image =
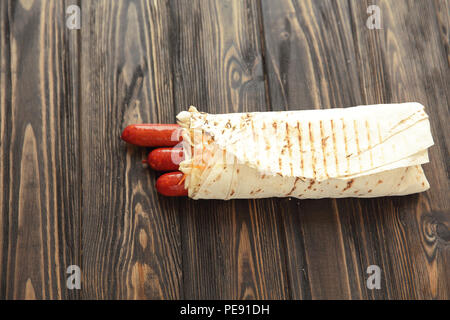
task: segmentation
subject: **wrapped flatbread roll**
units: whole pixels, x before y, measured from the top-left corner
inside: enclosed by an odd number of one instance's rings
[[[185,159],[180,165],[180,170],[187,176],[184,182],[191,199],[223,199],[281,197],[312,198],[373,197],[410,194],[428,190],[429,184],[420,165],[429,162],[427,148],[433,145],[428,117],[420,103],[404,103],[361,106],[339,109],[217,114],[203,113],[192,107],[178,114],[177,118],[182,130]]]

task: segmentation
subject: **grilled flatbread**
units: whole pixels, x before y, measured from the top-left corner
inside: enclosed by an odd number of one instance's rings
[[[429,162],[427,148],[433,145],[428,117],[420,103],[404,103],[361,106],[337,109],[217,114],[203,113],[192,107],[178,114],[177,119],[183,130],[183,144],[185,159],[180,165],[180,170],[186,174],[185,185],[192,199],[222,199],[245,198],[286,197],[306,198],[373,197],[392,195],[404,195],[428,190],[429,184],[420,165]]]

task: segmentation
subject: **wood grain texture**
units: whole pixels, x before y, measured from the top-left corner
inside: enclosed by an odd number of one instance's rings
[[[183,282],[185,298],[204,299],[216,298],[221,299],[283,299],[289,297],[285,272],[284,251],[282,232],[274,206],[274,200],[267,199],[259,201],[202,201],[180,200],[183,250]],[[202,111],[215,113],[257,111],[267,110],[263,62],[260,41],[260,35],[257,3],[253,1],[180,1],[172,2],[173,45],[174,97],[176,111],[186,110],[189,105],[195,105]]]
[[[70,265],[79,263],[79,230],[78,139],[78,106],[70,97],[77,94],[73,91],[73,81],[77,79],[72,70],[72,57],[66,47],[71,40],[64,23],[65,2],[51,4],[39,1],[1,1],[0,6],[1,80],[0,103],[1,114],[0,119],[0,158],[0,299],[46,299],[77,298],[79,293],[66,289],[66,268]]]
[[[82,266],[85,286],[81,296],[85,299],[174,299],[182,298],[181,279],[181,248],[177,204],[171,199],[158,196],[154,187],[155,175],[139,163],[146,157],[147,150],[128,146],[119,139],[122,130],[129,124],[150,122],[159,123],[172,123],[175,117],[172,94],[172,79],[169,24],[170,11],[167,3],[162,1],[105,1],[82,1],[83,22],[81,64],[81,80],[83,88],[81,96],[81,121],[82,186],[83,194],[82,209],[83,243]]]
[[[285,220],[289,279],[294,298],[336,298],[377,299],[390,298],[399,299],[448,298],[448,220],[450,211],[447,193],[438,190],[448,190],[448,138],[448,130],[442,122],[448,120],[448,99],[446,87],[449,83],[445,44],[441,40],[447,29],[442,24],[444,13],[438,20],[434,5],[410,1],[379,1],[285,1],[281,5],[268,1],[263,1],[266,54],[271,103],[274,109],[332,108],[366,104],[418,101],[425,105],[430,116],[436,144],[430,151],[431,163],[424,167],[433,189],[423,194],[396,198],[295,201],[285,204]],[[383,281],[381,290],[368,290],[365,282],[367,278],[366,269],[371,264],[380,265]],[[381,8],[382,30],[366,29],[367,8],[372,3]],[[444,238],[439,237],[438,225]],[[294,232],[301,229],[301,234]]]
[[[449,53],[449,3],[445,0],[421,1],[355,0],[241,0],[150,0],[112,1],[69,0],[65,1],[23,0],[0,2],[0,299],[403,299],[450,299],[450,284],[449,113],[450,58]],[[275,199],[219,201],[161,197],[153,186],[158,175],[140,163],[150,150],[128,146],[118,138],[127,124],[149,122],[174,123],[176,114],[194,104],[200,110],[213,113],[346,107],[353,105],[414,101],[424,104],[430,118],[435,145],[430,150],[430,163],[423,166],[432,188],[427,192],[410,196],[367,199],[331,199],[313,200]],[[80,5],[82,14],[81,30],[69,30],[65,25],[65,10],[70,3]],[[65,269],[73,263],[82,268],[82,290],[67,290]],[[381,290],[369,290],[366,285],[368,265],[379,265],[382,271]],[[380,6],[382,30],[369,30],[366,26],[368,5]]]

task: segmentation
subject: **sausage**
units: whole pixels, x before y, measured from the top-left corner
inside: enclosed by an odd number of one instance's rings
[[[166,173],[162,175],[157,179],[156,184],[156,188],[159,193],[165,196],[188,196],[188,190],[184,188],[184,176],[182,172],[176,171],[172,172]]]
[[[179,165],[184,159],[183,148],[157,148],[150,152],[147,159],[142,162],[148,163],[150,167],[154,170],[159,171],[173,171],[179,169]]]
[[[123,131],[121,136],[122,140],[134,145],[148,147],[169,147],[174,146],[179,143],[182,139],[181,134],[181,127],[176,124],[134,124],[126,127]]]

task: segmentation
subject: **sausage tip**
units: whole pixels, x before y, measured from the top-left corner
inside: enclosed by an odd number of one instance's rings
[[[121,135],[121,139],[126,142],[130,142],[129,139],[130,133],[130,129],[131,125],[130,125],[126,127],[123,131]]]
[[[159,171],[171,171],[178,170],[180,162],[184,160],[183,148],[157,148],[150,152],[148,156],[147,161],[148,165],[154,170]]]
[[[175,124],[133,124],[126,127],[122,132],[121,139],[128,143],[133,144],[139,146],[149,147],[174,146],[182,140],[180,133],[180,129],[179,125]]]
[[[174,197],[179,196],[188,196],[188,190],[184,188],[184,184],[180,183],[183,179],[183,173],[178,171],[179,172],[170,172],[162,175],[157,179],[156,184],[156,188],[159,193],[165,196],[170,196]]]

